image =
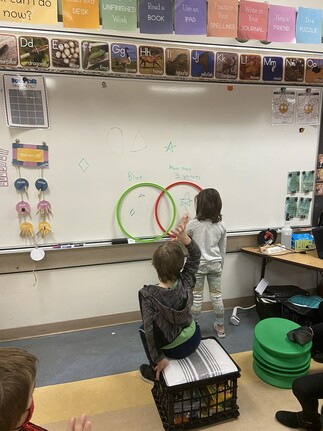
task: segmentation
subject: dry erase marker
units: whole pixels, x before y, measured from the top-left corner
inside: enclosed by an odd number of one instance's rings
[[[84,246],[85,244],[80,243],[76,243],[74,244],[58,244],[53,246],[52,248],[55,249],[67,249],[71,248],[80,247]]]

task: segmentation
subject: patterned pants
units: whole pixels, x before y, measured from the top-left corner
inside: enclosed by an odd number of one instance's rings
[[[205,278],[207,278],[211,302],[213,307],[216,319],[216,323],[219,325],[224,325],[224,309],[221,290],[221,282],[222,266],[220,262],[211,262],[201,266],[196,274],[196,284],[193,290],[193,305],[191,311],[194,319],[198,320],[202,309],[204,286]]]

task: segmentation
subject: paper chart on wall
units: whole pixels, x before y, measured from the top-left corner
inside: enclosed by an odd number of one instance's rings
[[[4,75],[3,80],[5,100],[6,116],[8,127],[48,128],[49,124],[46,93],[45,88],[45,82],[43,77],[39,76],[30,76],[26,77],[14,75]]]
[[[315,91],[307,90],[302,92],[298,92],[297,97],[297,124],[302,125],[318,125],[320,121],[320,90]]]
[[[272,125],[289,125],[294,123],[295,119],[295,91],[288,91],[285,90],[281,91],[273,91],[272,108]]]

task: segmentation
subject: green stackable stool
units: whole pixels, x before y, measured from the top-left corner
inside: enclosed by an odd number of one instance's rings
[[[312,341],[303,346],[290,341],[287,337],[288,332],[299,327],[298,323],[282,318],[274,317],[262,320],[257,323],[254,333],[253,354],[253,367],[254,371],[259,378],[270,385],[286,389],[290,389],[295,379],[304,375],[308,372],[310,366]]]

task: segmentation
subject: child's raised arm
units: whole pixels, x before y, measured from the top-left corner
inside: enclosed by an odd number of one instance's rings
[[[186,226],[189,220],[189,216],[188,213],[187,213],[182,216],[182,217],[180,222],[177,227],[170,231],[175,238],[173,239],[180,241],[185,245],[187,246],[191,243],[191,239],[187,234],[186,230]]]

